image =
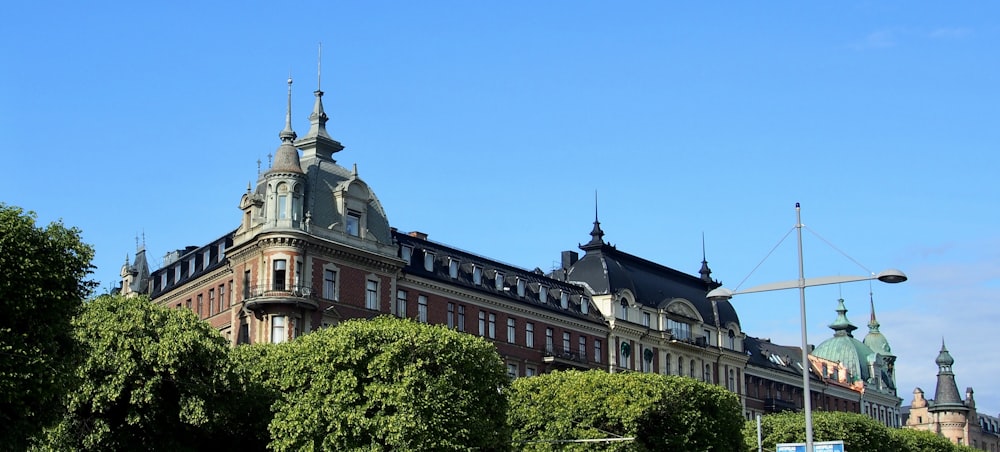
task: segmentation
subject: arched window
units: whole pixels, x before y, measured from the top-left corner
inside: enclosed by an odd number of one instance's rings
[[[729,349],[734,350],[736,350],[735,341],[735,333],[731,328],[728,332],[728,345]]]
[[[628,318],[628,301],[624,298],[622,298],[620,302],[620,307],[619,318],[625,320],[629,319]]]
[[[667,375],[671,375],[672,356],[670,353],[666,353],[666,358],[664,362],[665,367],[663,372]]]
[[[692,360],[691,359],[689,369],[691,379],[696,377],[696,365],[694,360]]]

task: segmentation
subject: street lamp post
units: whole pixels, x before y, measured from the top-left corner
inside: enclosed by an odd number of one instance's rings
[[[813,440],[809,360],[805,295],[805,288],[815,286],[853,282],[877,280],[888,283],[900,283],[906,281],[907,277],[903,272],[893,269],[886,270],[876,275],[872,274],[868,276],[831,276],[806,279],[804,275],[804,268],[800,203],[795,203],[798,250],[798,260],[799,276],[797,280],[766,284],[743,290],[734,291],[721,287],[714,289],[707,294],[708,299],[721,300],[731,299],[734,295],[759,292],[798,288],[799,292],[800,306],[801,336],[803,392],[803,409],[805,418],[806,452],[814,452]]]

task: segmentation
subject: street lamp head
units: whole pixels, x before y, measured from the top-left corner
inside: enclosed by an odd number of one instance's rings
[[[710,300],[722,301],[731,299],[734,295],[733,291],[726,288],[720,286],[708,292],[707,297]]]
[[[898,283],[905,282],[908,278],[903,272],[897,269],[888,269],[881,272],[877,275],[877,280],[887,283]]]

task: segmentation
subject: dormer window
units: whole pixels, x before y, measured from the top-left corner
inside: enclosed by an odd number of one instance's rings
[[[580,303],[580,310],[582,314],[588,314],[589,312],[589,299],[585,297],[582,297]]]
[[[346,217],[346,222],[345,227],[346,233],[352,236],[359,237],[360,233],[361,216],[358,212],[349,211]]]
[[[560,304],[563,309],[568,309],[569,307],[569,293],[565,291],[561,291],[560,296]]]
[[[494,277],[495,289],[498,291],[502,291],[504,288],[504,276],[501,272],[497,272]]]
[[[539,286],[539,302],[543,303],[543,304],[547,303],[548,295],[548,291],[547,287],[543,286]]]
[[[460,260],[453,258],[449,258],[449,275],[452,279],[456,279],[458,277]]]
[[[409,265],[411,260],[413,249],[413,247],[408,245],[403,245],[400,250],[401,258]]]
[[[434,264],[435,256],[433,253],[425,251],[424,258],[424,267],[426,271],[434,271]]]
[[[482,281],[482,275],[483,271],[482,267],[476,266],[475,267],[474,265],[472,274],[473,278],[473,282],[476,286],[481,285]]]
[[[518,278],[516,288],[518,297],[524,297],[525,295],[525,288],[526,284],[525,280]]]
[[[619,317],[620,319],[627,320],[628,318],[628,302],[627,300],[623,298],[620,302],[620,306]]]

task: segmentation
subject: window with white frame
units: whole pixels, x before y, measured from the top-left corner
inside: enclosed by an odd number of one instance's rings
[[[472,273],[473,279],[473,283],[478,286],[481,285],[482,281],[482,277],[483,271],[482,267],[476,266],[474,266],[473,269]]]
[[[621,299],[619,304],[620,306],[619,314],[619,318],[623,320],[628,320],[628,302],[625,298]]]
[[[539,302],[543,304],[547,304],[548,294],[548,288],[545,286],[539,286]]]
[[[323,299],[334,300],[336,299],[336,280],[337,272],[329,269],[325,269],[323,279]]]
[[[594,339],[594,356],[595,362],[600,363],[602,360],[602,342],[598,339]]]
[[[584,359],[587,355],[586,350],[586,337],[581,335],[579,338],[578,351],[580,357]]]
[[[712,336],[711,330],[707,329],[704,329],[703,332],[706,339],[706,344],[710,346],[713,345],[712,342]]]
[[[517,287],[516,285],[517,294],[520,298],[525,296],[525,291],[526,281],[522,279],[518,278],[517,281]]]
[[[516,321],[512,318],[507,318],[507,339],[508,343],[512,343],[512,344],[516,342]]]
[[[569,296],[570,296],[568,292],[564,290],[563,289],[560,293],[560,304],[562,309],[568,309],[569,307]]]
[[[525,345],[530,348],[534,348],[534,324],[531,322],[526,322],[525,327]]]
[[[651,314],[648,312],[643,312],[642,315],[642,322],[643,326],[648,327],[650,326],[651,320]]]
[[[525,376],[529,377],[537,375],[537,371],[535,367],[531,366],[526,366],[525,371]]]
[[[455,328],[455,304],[451,302],[447,302],[447,325],[449,329]]]
[[[454,258],[449,258],[449,276],[453,279],[457,278],[459,273],[459,269],[460,261]]]
[[[732,350],[736,350],[736,346],[735,335],[734,331],[732,329],[728,330],[728,348]]]
[[[546,351],[550,352],[550,353],[554,351],[554,332],[552,328],[546,328],[545,333],[546,337],[545,348],[546,346]]]
[[[485,323],[486,319],[486,315],[484,311],[479,311],[478,316],[479,336],[485,336],[486,331],[486,327]]]
[[[671,375],[671,369],[672,355],[668,352],[664,361],[664,373],[667,375]]]
[[[396,314],[398,317],[405,318],[406,316],[407,292],[403,290],[397,290],[396,305]]]
[[[345,229],[347,233],[352,236],[358,237],[360,236],[361,220],[361,214],[353,211],[349,211],[346,217]]]
[[[215,308],[215,289],[213,288],[208,290],[208,297],[209,315],[213,315],[216,313]]]
[[[496,335],[496,315],[490,312],[489,317],[489,338],[494,339],[495,339]]]
[[[423,295],[418,295],[418,321],[423,323],[427,323],[428,319],[428,300],[427,296]]]
[[[571,349],[571,336],[569,332],[563,332],[562,349],[563,353],[569,353]]]
[[[282,316],[271,316],[271,343],[281,343],[286,342],[287,338],[286,327],[286,317]]]
[[[373,280],[367,280],[366,283],[366,297],[365,295],[366,308],[372,310],[379,310],[378,295],[378,282]]]
[[[711,365],[706,363],[704,373],[704,379],[703,381],[708,383],[712,383],[711,369]]]
[[[580,307],[581,313],[585,315],[589,313],[589,299],[586,297],[581,297]]]
[[[518,365],[515,363],[507,363],[507,372],[509,377],[513,379],[518,377]]]
[[[425,250],[424,257],[424,267],[426,271],[434,271],[434,263],[435,257],[434,253]]]
[[[667,321],[667,329],[671,331],[672,335],[677,339],[687,340],[691,339],[691,334],[690,325],[686,323],[673,320],[668,318]]]
[[[273,283],[272,290],[281,291],[285,290],[285,287],[287,263],[285,259],[277,259],[273,261],[273,270],[272,277]]]
[[[409,265],[412,257],[413,247],[408,245],[403,245],[400,249],[400,255],[401,259],[405,261],[407,265]]]

